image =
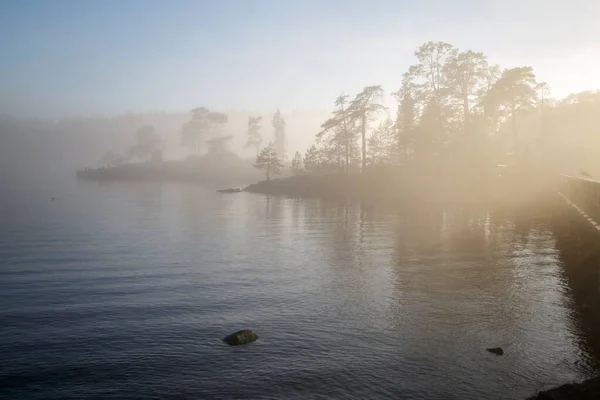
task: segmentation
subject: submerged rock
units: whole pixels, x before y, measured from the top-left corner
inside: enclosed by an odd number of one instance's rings
[[[496,348],[491,348],[485,349],[489,352],[500,356],[504,354],[504,352],[502,348],[498,347]]]
[[[255,333],[248,329],[244,329],[236,332],[229,335],[222,340],[229,345],[237,345],[246,344],[257,340],[258,337]]]

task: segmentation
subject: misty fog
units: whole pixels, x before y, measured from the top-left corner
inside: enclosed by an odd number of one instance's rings
[[[128,115],[117,115],[109,117],[84,117],[56,119],[26,119],[9,116],[0,116],[0,162],[4,178],[14,180],[65,176],[72,177],[77,169],[88,167],[96,167],[98,161],[107,150],[123,154],[133,144],[136,130],[145,125],[153,126],[158,134],[165,140],[164,159],[183,159],[191,153],[181,145],[181,128],[190,118],[191,112],[182,112],[177,114],[155,113]],[[313,138],[310,133],[318,131],[322,119],[326,117],[328,113],[316,111],[283,114],[288,122],[288,139],[290,148],[306,149]],[[271,130],[270,121],[272,113],[250,113],[235,111],[225,111],[229,118],[225,131],[233,136],[227,148],[240,157],[253,159],[255,155],[251,149],[243,149],[246,138],[248,116],[265,116],[264,136],[268,137]]]
[[[293,399],[506,399],[545,398],[545,389],[579,381],[588,398],[600,399],[600,26],[600,0],[174,0],[15,0],[0,2],[0,394],[17,399]]]
[[[183,159],[190,155],[190,150],[182,145],[182,128],[191,116],[190,112],[176,113],[156,113],[121,115],[106,117],[77,117],[56,119],[24,118],[9,116],[0,116],[0,163],[4,182],[28,181],[37,177],[41,179],[73,176],[75,171],[82,168],[95,167],[105,152],[125,153],[134,142],[136,130],[145,125],[151,125],[165,142],[164,157],[167,161]],[[529,149],[534,158],[540,158],[543,151],[546,164],[555,167],[557,172],[578,175],[581,168],[594,176],[600,175],[600,115],[600,94],[594,91],[571,95],[563,99],[549,98],[544,99],[544,108],[521,113],[516,120],[521,147]],[[330,110],[282,113],[286,121],[286,156],[289,160],[297,150],[302,154],[315,142],[315,134],[321,131],[321,126],[330,114]],[[261,116],[261,132],[264,144],[273,137],[271,122],[272,113],[230,111],[224,110],[229,119],[224,128],[224,132],[232,137],[226,146],[228,150],[243,159],[254,161],[255,154],[252,149],[244,148],[247,135],[249,116]],[[510,123],[506,122],[499,127],[498,132],[490,137],[496,147],[497,162],[502,162],[501,155],[512,151],[513,142]],[[386,104],[389,110],[381,114],[371,123],[370,136],[379,122],[390,116],[397,104]],[[544,120],[543,127],[541,116],[543,112]]]

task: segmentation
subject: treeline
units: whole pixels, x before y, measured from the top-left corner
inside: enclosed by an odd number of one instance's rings
[[[296,164],[303,162],[305,170],[311,172],[348,172],[363,170],[373,166],[392,165],[401,165],[412,162],[433,163],[437,160],[462,159],[474,162],[483,147],[482,141],[496,135],[502,125],[512,121],[514,148],[518,151],[518,129],[516,121],[518,114],[533,111],[539,104],[540,98],[547,97],[548,84],[538,83],[531,67],[520,67],[502,70],[497,65],[490,65],[482,52],[462,51],[447,43],[441,42],[428,42],[420,46],[415,52],[416,61],[403,75],[402,86],[392,94],[398,101],[397,110],[391,110],[383,104],[384,89],[379,85],[366,87],[353,97],[341,93],[334,101],[335,109],[330,119],[324,122],[316,136],[315,144],[310,147],[303,156],[296,154]]]
[[[565,146],[574,147],[563,140],[566,131],[580,143],[585,143],[585,149],[579,149],[579,160],[584,150],[599,144],[591,127],[600,126],[600,96],[597,91],[575,94],[559,101],[550,98],[550,85],[538,81],[532,67],[525,66],[503,69],[497,65],[491,65],[483,52],[459,49],[445,42],[426,42],[414,52],[415,61],[402,75],[402,86],[391,93],[398,103],[393,107],[384,105],[384,89],[379,85],[368,86],[353,96],[342,93],[333,102],[334,110],[315,134],[315,142],[303,154],[296,152],[291,162],[291,172],[295,174],[350,174],[370,170],[390,169],[411,165],[422,171],[452,170],[463,176],[495,166],[500,160],[515,163],[542,150],[555,161],[562,157],[562,168],[567,164]],[[262,116],[248,116],[244,149],[256,155],[255,167],[264,171],[267,179],[282,173],[286,156],[286,122],[278,109],[272,117],[269,128],[264,129]],[[228,115],[203,107],[192,110],[190,119],[181,127],[181,144],[188,149],[194,158],[205,152],[223,154],[232,136],[227,130]],[[143,160],[158,159],[165,144],[151,126],[144,126],[136,133],[134,145],[122,156],[111,154],[103,158],[104,164],[113,164],[133,159]],[[263,130],[268,130],[272,140],[264,140]],[[571,164],[578,157],[571,156]]]
[[[343,93],[334,100],[334,110],[330,118],[323,123],[314,143],[304,154],[296,153],[292,168],[293,172],[326,173],[350,173],[376,167],[414,164],[422,168],[433,166],[458,169],[461,173],[491,166],[507,156],[515,163],[532,157],[532,153],[541,152],[545,145],[564,133],[568,125],[577,126],[582,137],[595,125],[589,120],[582,127],[576,115],[584,112],[590,118],[599,111],[600,94],[589,92],[572,95],[561,101],[549,99],[550,85],[537,80],[532,67],[526,66],[504,69],[490,64],[483,53],[469,50],[463,51],[445,42],[428,42],[421,45],[414,53],[416,60],[402,75],[402,86],[391,94],[397,99],[397,107],[394,111],[383,104],[384,89],[379,85],[366,87],[353,97]],[[555,154],[553,162],[558,163],[559,154]],[[596,115],[595,126],[600,122]]]
[[[107,151],[98,162],[98,167],[113,167],[121,165],[129,161],[135,160],[152,161],[162,161],[162,151],[164,150],[165,144],[162,138],[156,131],[154,127],[150,125],[144,125],[136,131],[134,143],[124,154]]]
[[[189,150],[192,158],[208,155],[213,156],[229,153],[228,144],[233,137],[227,130],[227,125],[229,121],[227,114],[209,109],[205,107],[199,107],[192,110],[190,119],[182,125],[180,133],[181,137],[181,145]],[[131,161],[162,161],[162,153],[166,147],[165,142],[152,125],[143,125],[135,131],[132,145],[123,153],[108,151],[102,156],[98,163],[98,167],[115,167]],[[286,135],[286,122],[278,109],[272,117],[273,139],[268,144],[278,154],[277,159],[285,159]],[[260,154],[263,141],[263,136],[261,130],[262,117],[249,116],[246,141],[243,147],[244,150],[251,150],[256,154]]]
[[[261,150],[263,139],[261,128],[262,116],[248,116],[247,137],[243,149],[252,149],[256,154],[256,160],[255,167],[265,171],[267,179],[280,174],[283,166],[281,161],[285,159],[286,149],[286,122],[278,109],[273,116],[271,122],[273,130],[273,139]],[[223,152],[226,144],[233,136],[226,135],[224,126],[228,121],[227,114],[211,111],[204,107],[193,109],[191,119],[182,127],[182,144],[190,149],[194,155],[199,155],[203,141],[214,147],[208,152]],[[213,146],[218,143],[218,148]],[[212,139],[206,141],[207,137]]]

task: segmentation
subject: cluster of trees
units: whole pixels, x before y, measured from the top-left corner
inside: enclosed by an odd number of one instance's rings
[[[545,159],[551,161],[551,165],[557,172],[577,175],[584,169],[596,179],[600,176],[600,159],[598,155],[600,151],[600,91],[584,91],[584,92],[572,94],[560,100],[544,97],[540,102],[539,114],[543,115],[543,118],[536,118],[535,114],[518,122],[520,131],[540,131]]]
[[[164,148],[164,142],[153,126],[145,125],[138,129],[135,135],[135,144],[129,148],[127,152],[127,159],[154,160],[158,160],[162,159],[162,151]]]
[[[254,165],[257,169],[265,170],[267,181],[273,176],[280,175],[283,167],[282,161],[285,160],[286,142],[286,135],[285,130],[286,122],[278,109],[272,119],[274,139],[261,149],[263,138],[261,132],[262,116],[248,116],[247,139],[243,149],[253,149],[256,154],[256,161]],[[221,153],[224,149],[225,143],[233,137],[224,135],[224,125],[229,121],[226,114],[211,111],[206,108],[202,107],[193,110],[192,119],[182,127],[182,144],[191,149],[194,155],[198,155],[203,141],[209,145],[209,152],[214,152],[217,147]]]
[[[136,131],[134,139],[134,144],[128,149],[124,155],[110,151],[107,152],[99,159],[98,166],[108,168],[118,166],[133,160],[154,161],[158,161],[162,160],[162,152],[164,149],[164,142],[153,126],[149,125],[144,125]]]
[[[224,135],[224,127],[228,120],[228,116],[223,113],[212,111],[204,107],[199,107],[192,110],[192,116],[190,120],[184,124],[181,131],[182,137],[182,145],[189,148],[193,155],[199,155],[205,143],[209,140],[216,139]]]
[[[115,167],[121,165],[126,162],[126,158],[123,155],[109,150],[102,156],[98,162],[98,168],[110,168]]]
[[[210,156],[223,156],[227,151],[227,143],[234,137],[226,133],[226,125],[230,119],[224,113],[213,111],[205,107],[199,107],[192,110],[191,119],[182,125],[181,132],[181,144],[191,150],[192,156],[199,156],[206,148]],[[285,159],[286,123],[278,109],[272,119],[274,141],[270,142],[265,148],[261,148],[263,141],[260,124],[262,117],[249,116],[248,121],[247,139],[244,149],[252,149],[257,156],[256,167],[267,171],[268,177],[280,174],[282,168],[277,166]],[[153,126],[145,124],[136,131],[133,144],[123,155],[109,151],[102,156],[98,163],[98,167],[114,167],[135,160],[149,161],[162,159],[162,152],[164,148],[164,142]],[[263,165],[266,155],[273,159],[272,165],[267,167]]]
[[[253,148],[257,153],[256,159],[254,167],[265,172],[267,181],[273,176],[281,175],[284,161],[286,157],[286,136],[285,131],[286,123],[279,110],[277,110],[272,119],[272,123],[274,136],[274,140],[269,142],[264,148],[260,149],[262,142],[262,137],[260,131],[260,125],[261,117],[249,117],[248,122],[247,141],[244,148]]]
[[[228,121],[228,117],[225,113],[216,112],[204,107],[200,107],[193,110],[191,120],[186,122],[182,128],[182,145],[189,148],[193,155],[199,155],[205,144],[209,144],[216,140],[227,141],[233,137],[226,135],[225,126]],[[261,125],[262,117],[256,117],[250,116],[248,118],[247,139],[243,149],[253,149],[257,155],[260,151],[263,140],[261,132]],[[274,144],[277,152],[283,159],[285,156],[285,121],[278,109],[273,117],[272,121],[274,132]]]
[[[462,51],[445,42],[426,42],[415,51],[416,62],[403,74],[402,86],[392,94],[399,101],[394,120],[389,109],[383,105],[383,88],[379,85],[366,87],[353,98],[343,93],[335,99],[333,115],[321,125],[322,130],[316,134],[316,142],[304,154],[303,162],[305,170],[312,172],[324,172],[362,170],[374,165],[403,164],[413,161],[431,162],[442,157],[469,158],[475,155],[482,141],[497,135],[501,127],[511,122],[513,148],[518,152],[519,134],[516,118],[521,114],[534,111],[540,107],[549,90],[548,84],[538,83],[531,67],[520,67],[502,70],[497,66],[489,64],[485,55],[480,52]]]
[[[398,102],[395,110],[384,106],[384,89],[379,85],[368,86],[353,97],[343,93],[336,98],[331,116],[323,122],[313,144],[302,154],[296,152],[291,162],[292,174],[315,173],[351,173],[375,167],[414,164],[421,166],[436,165],[459,165],[474,170],[481,166],[491,164],[490,151],[497,155],[511,151],[516,157],[526,152],[523,137],[535,130],[538,138],[547,139],[560,134],[559,130],[582,121],[596,121],[578,128],[584,132],[587,127],[598,125],[597,115],[600,110],[600,94],[589,92],[572,95],[559,102],[549,98],[550,85],[536,80],[533,69],[527,66],[504,69],[490,64],[483,53],[469,50],[464,51],[444,42],[426,42],[414,52],[415,62],[402,75],[402,86],[391,94]],[[255,167],[265,172],[267,179],[281,174],[286,156],[286,122],[278,109],[271,119],[272,139],[264,146],[261,116],[249,116],[244,148],[256,154]],[[207,146],[210,153],[223,153],[231,136],[226,134],[227,115],[200,107],[193,110],[191,118],[181,129],[182,144],[197,156]],[[108,152],[101,161],[101,165],[112,166],[132,159],[149,160],[159,157],[164,144],[152,126],[144,126],[137,130],[134,144],[124,156]],[[529,121],[536,117],[540,124],[534,127]]]

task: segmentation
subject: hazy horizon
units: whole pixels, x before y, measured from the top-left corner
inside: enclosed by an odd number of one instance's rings
[[[417,3],[404,1],[347,2],[333,1],[276,2],[272,1],[236,2],[179,1],[169,5],[159,1],[101,2],[0,2],[0,50],[4,56],[0,71],[0,111],[17,116],[57,118],[79,116],[103,116],[157,112],[184,112],[200,105],[220,110],[281,110],[285,113],[297,111],[330,110],[332,101],[341,91],[353,95],[368,85],[381,84],[386,91],[388,105],[392,105],[388,94],[400,87],[403,73],[414,61],[413,51],[426,40],[444,40],[463,50],[484,51],[490,63],[508,67],[532,65],[539,81],[550,82],[552,96],[559,98],[575,92],[600,88],[600,76],[594,72],[600,69],[599,27],[600,3],[591,0],[559,1],[457,1],[452,3],[432,0]]]
[[[543,399],[550,388],[600,397],[600,96],[600,0],[208,0],[0,0],[0,281],[0,396],[22,399],[206,399],[210,398],[299,399],[461,398]],[[595,376],[582,385],[564,385]]]

